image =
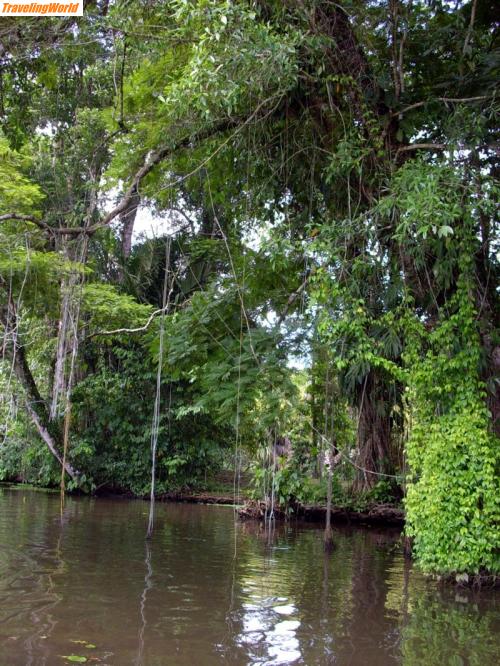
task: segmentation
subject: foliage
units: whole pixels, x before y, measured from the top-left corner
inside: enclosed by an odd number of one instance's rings
[[[89,322],[93,330],[99,333],[121,327],[129,328],[145,326],[152,312],[151,306],[138,303],[131,295],[120,293],[113,285],[98,283],[88,283],[83,286],[82,304],[89,317]]]
[[[8,140],[0,133],[0,214],[15,211],[21,213],[36,214],[43,198],[43,194],[38,185],[30,181],[26,174],[32,160],[27,150],[21,153],[10,148]]]
[[[413,537],[416,555],[424,570],[434,572],[478,573],[484,570],[497,571],[500,565],[497,523],[500,514],[499,491],[500,442],[490,431],[490,416],[485,405],[485,388],[479,374],[481,352],[476,329],[476,312],[471,302],[467,278],[462,274],[455,297],[449,303],[450,313],[442,318],[430,335],[425,337],[424,347],[419,360],[417,344],[408,354],[408,361],[411,365],[408,400],[412,406],[413,427],[407,449],[411,473],[406,501],[407,515],[407,534]]]
[[[154,400],[154,380],[156,375],[153,363],[134,345],[120,346],[116,344],[108,351],[104,348],[97,359],[88,359],[94,366],[94,371],[76,387],[74,392],[75,416],[81,426],[75,429],[82,434],[75,437],[71,445],[72,454],[77,462],[86,470],[90,483],[142,495],[148,492],[150,481],[151,404]],[[161,417],[158,443],[158,492],[166,492],[191,484],[204,475],[206,468],[217,469],[222,462],[222,450],[225,446],[224,427],[217,426],[210,418],[201,416],[183,418],[175,415],[191,391],[189,386],[170,383],[166,377],[162,385]],[[110,354],[113,360],[110,368]]]
[[[277,502],[324,501],[325,452],[342,453],[334,474],[334,501],[357,508],[399,498],[401,476],[407,475],[408,534],[413,537],[416,558],[425,571],[462,574],[498,569],[494,528],[497,511],[499,385],[497,180],[498,176],[495,17],[492,3],[394,3],[195,0],[89,3],[84,17],[28,22],[12,17],[1,32],[8,57],[3,58],[0,103],[0,312],[3,439],[0,448],[0,475],[54,484],[58,479],[57,455],[63,450],[64,410],[71,405],[69,462],[79,468],[71,483],[95,490],[103,485],[144,495],[149,490],[151,426],[158,367],[161,371],[158,491],[196,484],[229,461],[237,468],[243,456],[255,468],[257,496],[273,488]],[[291,439],[293,456],[271,472],[272,445],[281,438]],[[133,235],[148,212],[163,224],[156,239]],[[52,453],[39,435],[51,436]]]

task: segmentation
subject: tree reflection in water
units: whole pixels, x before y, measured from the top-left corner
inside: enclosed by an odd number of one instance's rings
[[[152,586],[152,582],[153,570],[151,562],[151,543],[149,539],[145,539],[145,560],[146,572],[144,580],[144,587],[140,599],[140,626],[138,638],[138,652],[136,662],[136,666],[142,666],[145,642],[144,641],[145,632],[147,624],[146,615],[146,608],[147,594]]]
[[[0,491],[0,665],[13,666],[53,666],[64,661],[60,656],[78,653],[104,664],[147,666],[220,666],[335,664],[339,666],[494,666],[500,652],[499,601],[492,590],[476,593],[438,585],[420,575],[402,555],[398,531],[335,527],[335,550],[325,555],[321,528],[291,522],[266,531],[259,523],[236,524],[229,509],[159,504],[154,542],[144,544],[144,504],[135,502],[68,499],[62,530],[58,498],[37,493]]]
[[[446,589],[436,598],[436,590],[432,588],[425,592],[414,590],[412,608],[408,623],[402,630],[402,666],[419,666],[423,664],[445,666],[492,666],[498,663],[499,656],[500,616],[498,608],[492,609],[490,603],[486,608],[484,591],[478,594],[467,590],[458,590]],[[447,612],[443,614],[443,608],[446,604]]]

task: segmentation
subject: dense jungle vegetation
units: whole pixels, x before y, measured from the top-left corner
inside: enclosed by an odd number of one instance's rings
[[[151,444],[157,445],[156,493],[184,487],[202,487],[220,469],[252,474],[255,497],[271,494],[277,503],[324,501],[327,491],[335,503],[403,499],[414,556],[425,572],[468,574],[499,571],[499,546],[499,242],[496,209],[499,164],[496,83],[498,75],[498,5],[492,1],[230,0],[87,1],[83,19],[3,18],[0,27],[0,242],[1,401],[0,478],[56,486],[65,468],[66,488],[89,492],[103,487],[147,495],[151,484]],[[152,215],[163,222],[161,234],[151,238],[134,232],[142,218]]]

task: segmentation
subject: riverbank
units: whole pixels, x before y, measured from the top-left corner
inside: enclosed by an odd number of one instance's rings
[[[345,507],[333,506],[331,510],[331,523],[354,523],[396,527],[404,527],[405,517],[403,509],[394,505],[386,504],[374,504],[358,510]],[[311,522],[325,522],[326,516],[326,506],[319,504],[299,505],[294,505],[292,513],[287,514],[279,509],[274,509],[274,515],[277,519],[284,520],[288,518],[295,518]],[[242,520],[263,520],[269,515],[269,511],[264,502],[249,501],[237,511]]]
[[[269,514],[264,502],[252,499],[244,487],[237,497],[230,486],[221,484],[215,489],[199,489],[174,491],[161,494],[155,499],[160,502],[172,502],[192,504],[207,504],[233,506],[237,508],[238,515],[241,520],[251,520],[264,521]],[[347,524],[351,523],[395,527],[403,527],[405,520],[404,511],[401,506],[385,503],[373,503],[359,508],[344,506],[333,506],[331,516],[332,524]],[[276,520],[301,520],[314,523],[324,523],[326,516],[326,506],[319,503],[314,504],[296,504],[286,512],[279,508],[274,508],[274,516]],[[149,500],[149,495],[139,496],[135,495],[129,491],[117,491],[116,489],[102,488],[94,495],[101,498],[111,497],[116,498]],[[28,489],[36,491],[57,493],[60,489],[54,488],[48,488],[13,482],[1,482],[0,486],[16,489]]]
[[[270,513],[264,502],[240,496],[235,498],[234,494],[224,493],[194,492],[165,493],[158,497],[157,501],[199,504],[211,504],[236,506],[239,517],[243,520],[264,520]],[[354,523],[396,527],[403,527],[405,520],[403,508],[390,504],[373,504],[361,510],[337,506],[332,507],[331,517],[332,523]],[[278,520],[299,519],[311,522],[324,522],[326,517],[326,506],[319,504],[310,504],[306,505],[296,504],[291,511],[286,512],[278,508],[274,508],[274,517]]]

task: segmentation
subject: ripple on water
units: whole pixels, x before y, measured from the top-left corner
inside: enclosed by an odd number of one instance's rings
[[[291,604],[287,604],[289,605],[284,605],[274,606],[273,609],[275,612],[281,615],[290,615],[296,612],[297,610],[295,606]]]

